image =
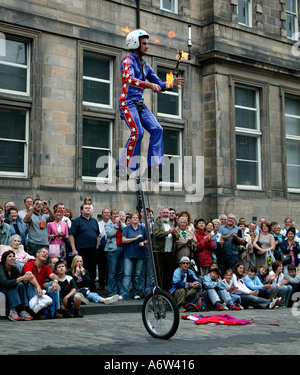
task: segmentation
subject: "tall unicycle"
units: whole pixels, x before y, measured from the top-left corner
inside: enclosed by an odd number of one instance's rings
[[[142,315],[143,323],[148,333],[153,337],[159,339],[169,339],[176,333],[179,325],[179,312],[178,307],[173,297],[165,291],[160,289],[158,283],[151,238],[150,233],[145,205],[144,193],[142,187],[141,178],[137,176],[138,194],[138,199],[144,212],[145,224],[149,248],[150,258],[153,276],[153,289],[151,293],[146,296],[142,308]]]

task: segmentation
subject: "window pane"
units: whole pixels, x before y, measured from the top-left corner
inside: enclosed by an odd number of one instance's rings
[[[177,0],[161,0],[161,5],[162,3],[161,7],[166,10],[172,11],[173,12],[175,11],[175,7],[174,2]]]
[[[164,152],[165,154],[170,155],[180,155],[179,135],[179,133],[178,131],[168,130],[164,130],[163,134]]]
[[[97,177],[99,173],[100,173],[108,167],[106,164],[103,168],[96,168],[97,161],[99,157],[105,156],[109,156],[109,151],[100,150],[88,149],[83,149],[82,170],[82,175],[88,177]]]
[[[294,142],[286,142],[286,150],[287,160],[287,164],[300,166],[300,143]]]
[[[180,97],[172,95],[162,94],[158,96],[158,110],[157,108],[158,113],[161,113],[170,115],[179,116],[179,98]]]
[[[240,127],[250,129],[257,129],[257,113],[258,112],[249,110],[238,108],[237,107],[235,111],[236,121],[236,127]]]
[[[248,0],[239,0],[238,3],[238,23],[245,24],[243,25],[248,25]]]
[[[13,139],[21,140],[25,140],[26,134],[26,111],[24,110],[11,109],[0,107],[0,138]]]
[[[25,65],[27,65],[27,47],[26,43],[22,42],[13,41],[8,39],[6,39],[6,52],[5,56],[0,56],[0,62],[3,61],[10,63]]]
[[[256,161],[257,159],[257,138],[253,137],[249,137],[240,135],[236,135],[236,158],[239,159]]]
[[[247,107],[251,108],[255,108],[257,107],[256,100],[256,91],[239,87],[236,87],[235,90],[235,104],[239,106]]]
[[[296,0],[286,0],[285,10],[293,13],[296,13],[297,6],[296,5]]]
[[[299,116],[300,118],[300,100],[289,98],[287,97],[285,100],[285,113],[290,115]]]
[[[0,141],[0,147],[1,151],[0,156],[0,170],[3,172],[7,172],[24,173],[24,144],[18,142]]]
[[[99,82],[87,80],[85,79],[83,82],[83,101],[93,103],[108,105],[110,104],[110,85],[106,83]]]
[[[288,188],[299,189],[300,189],[300,166],[287,166],[287,174],[288,184]]]
[[[110,122],[95,119],[83,118],[83,146],[89,147],[106,148],[110,148]]]
[[[10,90],[22,92],[26,92],[27,80],[27,71],[26,69],[9,66],[0,64],[0,88],[6,90]]]
[[[285,118],[286,130],[286,134],[296,136],[300,136],[300,117],[299,119],[286,116]]]
[[[110,80],[110,60],[104,59],[105,58],[99,56],[86,54],[83,58],[83,75],[85,76],[106,80]]]
[[[258,163],[243,161],[237,161],[237,184],[239,185],[243,185],[258,186]]]

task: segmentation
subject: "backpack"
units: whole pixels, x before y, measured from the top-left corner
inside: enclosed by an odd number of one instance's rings
[[[184,306],[185,310],[185,311],[189,312],[202,311],[207,311],[207,306],[204,298],[201,292],[199,292],[195,295],[192,295],[188,296],[187,300]]]
[[[50,319],[54,318],[55,312],[55,302],[53,297],[52,299],[52,303],[44,309],[44,315],[46,319]],[[50,292],[49,293],[50,296],[54,293]]]

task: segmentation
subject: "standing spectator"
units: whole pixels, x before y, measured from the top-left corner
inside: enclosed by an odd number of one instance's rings
[[[12,207],[7,211],[8,217],[6,220],[6,224],[7,222],[11,227],[11,235],[18,234],[21,238],[21,242],[26,250],[27,248],[27,240],[26,242],[27,229],[26,225],[22,221],[18,215],[18,210],[16,207]]]
[[[287,238],[281,233],[281,228],[279,224],[278,224],[274,226],[274,231],[273,235],[275,240],[275,245],[274,256],[276,260],[280,260],[281,261],[281,242]]]
[[[18,215],[22,221],[29,211],[29,210],[33,205],[33,198],[31,197],[26,197],[24,200],[25,209],[22,210],[18,212]]]
[[[267,262],[267,255],[268,251],[270,251],[274,254],[275,246],[275,241],[274,236],[270,233],[271,229],[271,227],[269,223],[265,221],[263,221],[261,225],[261,233],[257,234],[255,239],[253,243],[254,249],[255,254],[256,252],[256,265],[257,269],[261,266],[265,264],[269,264]]]
[[[55,217],[48,204],[46,201],[42,201],[36,198],[33,205],[25,217],[23,221],[28,224],[28,250],[27,250],[30,255],[36,256],[37,251],[41,248],[49,248],[49,243],[47,225],[48,221],[54,221]],[[44,206],[48,210],[49,214],[43,214],[42,212]]]
[[[295,241],[295,228],[291,227],[287,230],[286,234],[287,238],[281,242],[282,258],[281,256],[284,269],[283,271],[285,275],[287,272],[287,268],[288,264],[293,264],[297,267],[299,263],[299,261],[298,256],[300,252],[300,248],[299,244]]]
[[[131,224],[127,226],[123,229],[122,236],[122,240],[124,247],[124,275],[122,285],[121,297],[126,299],[129,297],[131,280],[132,280],[132,285],[131,294],[132,298],[136,299],[140,299],[139,293],[140,289],[140,276],[142,269],[145,257],[145,245],[147,242],[147,235],[146,231],[145,226],[139,223],[139,216],[138,212],[134,212],[131,216]]]
[[[219,217],[221,227],[222,225],[226,225],[227,221],[227,216],[225,214],[221,214]]]
[[[110,220],[110,210],[107,208],[103,208],[102,211],[102,219],[99,223],[99,228],[101,233],[101,237],[98,249],[97,255],[98,277],[99,289],[105,289],[106,282],[107,264],[107,256],[105,250],[106,235],[105,226]]]
[[[174,226],[176,227],[177,226],[176,217],[176,210],[172,208],[169,208],[169,220],[173,225]]]
[[[245,238],[245,244],[239,246],[239,261],[243,264],[245,269],[248,269],[250,265],[251,259],[251,255],[253,252],[253,248],[252,241],[250,236],[246,231],[246,226],[244,222],[239,222],[238,226],[242,229],[244,240]]]
[[[11,236],[11,227],[9,224],[5,223],[4,217],[4,213],[3,206],[0,205],[0,245],[9,245],[9,239]]]
[[[175,242],[174,251],[175,261],[177,266],[183,256],[185,256],[191,259],[195,259],[195,252],[197,248],[197,240],[195,236],[194,231],[190,231],[188,228],[188,220],[182,215],[178,220],[176,230],[179,234],[179,238]]]
[[[168,291],[171,278],[172,278],[175,263],[173,255],[173,249],[175,241],[179,238],[179,234],[175,230],[174,224],[169,221],[169,210],[166,206],[160,210],[160,216],[156,219],[152,229],[153,231],[153,247],[155,262],[155,266],[157,271],[157,275],[159,284],[162,289]]]
[[[222,247],[222,251],[221,262],[220,267],[221,273],[223,276],[226,270],[234,267],[238,262],[238,249],[240,245],[244,245],[245,243],[243,236],[242,231],[239,227],[235,225],[235,215],[229,214],[227,217],[227,221],[226,225],[222,225],[219,230],[221,237],[220,243]]]
[[[73,256],[78,254],[82,256],[85,266],[88,270],[90,274],[91,280],[91,291],[94,292],[96,291],[95,279],[96,277],[96,253],[99,243],[100,235],[99,226],[97,220],[91,216],[91,212],[90,205],[86,204],[82,204],[80,208],[81,215],[73,220],[71,228],[69,232],[69,236],[70,242],[72,248]]]
[[[201,276],[208,274],[210,265],[213,261],[212,253],[215,247],[215,243],[213,239],[211,234],[206,231],[206,225],[204,219],[197,219],[195,222],[195,230],[196,228],[195,235],[197,242],[197,246],[196,255],[198,256],[200,271]]]
[[[124,252],[122,240],[122,233],[126,225],[122,223],[120,218],[118,209],[114,208],[110,212],[111,219],[105,226],[106,236],[107,240],[106,242],[105,249],[108,265],[108,295],[111,296],[118,294],[121,294],[123,274],[124,270]]]
[[[61,260],[66,263],[67,262],[66,247],[66,241],[69,236],[68,233],[68,227],[67,223],[63,220],[63,210],[59,208],[56,208],[54,212],[55,218],[54,222],[49,222],[47,225],[48,232],[49,238],[49,245],[56,244],[60,246],[60,260]]]

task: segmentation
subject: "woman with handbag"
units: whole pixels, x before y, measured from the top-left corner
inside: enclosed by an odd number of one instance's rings
[[[66,251],[66,241],[68,237],[68,227],[67,223],[63,219],[64,214],[62,209],[56,208],[54,212],[55,217],[54,221],[47,224],[49,239],[49,257],[56,256],[66,263],[67,262]]]
[[[269,223],[265,222],[264,221],[261,225],[261,230],[259,234],[257,234],[255,239],[253,243],[253,250],[256,255],[256,268],[259,269],[262,265],[267,264],[271,265],[272,264],[268,263],[268,258],[267,260],[269,254],[273,254],[275,249],[275,241],[274,236],[270,233],[271,231],[271,227]]]
[[[289,229],[288,227],[286,234],[287,238],[283,241],[281,243],[281,259],[283,266],[283,273],[286,274],[287,272],[287,267],[289,264],[293,264],[297,267],[299,263],[298,255],[300,254],[300,248],[299,244],[295,239],[296,232],[294,227],[290,227]]]

